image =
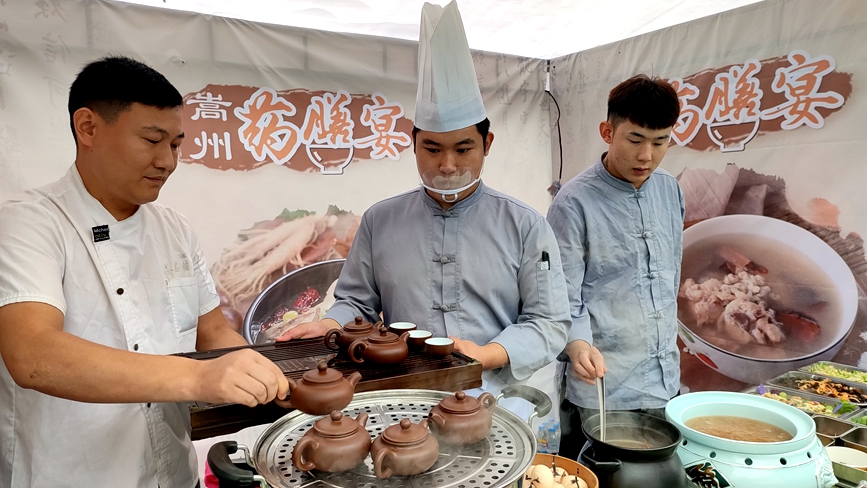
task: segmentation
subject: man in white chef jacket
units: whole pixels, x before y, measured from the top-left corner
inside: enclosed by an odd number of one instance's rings
[[[280,340],[320,336],[360,315],[374,323],[382,312],[385,322],[410,321],[438,336],[454,337],[456,350],[483,362],[483,388],[496,394],[506,384],[522,381],[554,359],[563,348],[570,321],[566,291],[556,240],[545,218],[523,203],[488,187],[481,181],[482,166],[493,141],[457,5],[453,1],[444,8],[427,3],[423,6],[419,52],[419,81],[413,138],[421,187],[377,203],[365,213],[335,290],[336,303],[320,322],[301,325],[287,332]],[[526,418],[530,414],[529,405],[519,400],[503,405]]]
[[[178,163],[178,150],[184,136],[181,121],[182,96],[160,73],[130,58],[110,57],[86,65],[71,86],[69,101],[70,120],[77,149],[75,162],[63,178],[47,186],[27,192],[0,205],[0,421],[0,486],[19,488],[67,487],[192,488],[198,484],[195,452],[192,448],[187,401],[254,405],[285,397],[287,384],[278,367],[257,353],[244,349],[210,361],[196,361],[167,354],[244,345],[246,341],[228,326],[219,308],[219,300],[196,237],[184,216],[153,202]]]

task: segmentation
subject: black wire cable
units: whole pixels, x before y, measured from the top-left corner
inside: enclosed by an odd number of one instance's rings
[[[563,171],[563,154],[561,130],[560,123],[561,111],[557,100],[549,90],[545,90],[547,94],[551,97],[558,111],[555,126],[556,124],[558,135],[559,157],[559,172],[557,181],[554,182],[548,190],[551,195],[555,195],[560,189]]]

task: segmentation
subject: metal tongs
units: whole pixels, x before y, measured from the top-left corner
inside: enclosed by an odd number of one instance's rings
[[[606,439],[606,420],[605,395],[604,376],[596,380],[597,389],[599,400],[599,419],[600,417],[599,426],[600,428],[599,433],[599,440],[604,443]]]

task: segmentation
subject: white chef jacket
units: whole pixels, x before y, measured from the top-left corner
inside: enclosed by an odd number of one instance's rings
[[[135,214],[119,223],[85,188],[74,164],[61,180],[0,204],[0,306],[21,302],[42,302],[58,308],[64,315],[64,331],[90,341],[118,349],[162,355],[195,350],[198,317],[216,308],[220,302],[197,240],[184,216],[157,204],[142,205]],[[74,487],[191,488],[197,484],[196,456],[190,438],[190,418],[186,403],[94,404],[76,402],[17,387],[4,364],[0,361],[0,486],[14,488]]]

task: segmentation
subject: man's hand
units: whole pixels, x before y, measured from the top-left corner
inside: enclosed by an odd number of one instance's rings
[[[281,370],[272,362],[257,352],[250,349],[241,349],[212,360],[200,361],[200,368],[196,384],[197,390],[193,398],[210,403],[219,404],[235,403],[253,407],[259,404],[264,404],[276,399],[285,399],[288,391],[288,383]]]
[[[309,322],[298,325],[294,327],[275,339],[278,342],[283,342],[295,339],[312,338],[324,336],[329,330],[342,327],[334,319],[324,319],[320,321]]]
[[[455,337],[448,337],[455,342],[455,351],[475,359],[481,362],[484,370],[496,369],[504,366],[509,363],[509,358],[505,349],[498,343],[490,343],[484,346],[480,346],[473,342],[468,340],[462,340]]]
[[[602,378],[607,370],[605,366],[603,357],[600,351],[585,341],[581,340],[577,340],[568,343],[566,347],[566,351],[569,356],[572,363],[572,373],[574,377],[590,385],[595,385],[596,378]]]

